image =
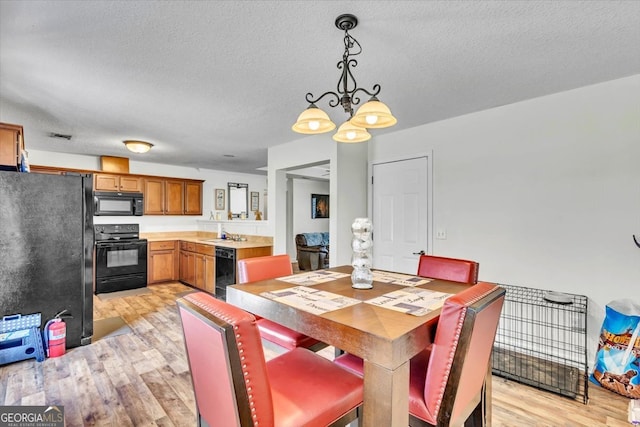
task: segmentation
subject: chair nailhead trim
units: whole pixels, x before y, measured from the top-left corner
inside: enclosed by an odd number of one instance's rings
[[[234,322],[237,320],[212,308],[205,303],[201,302],[191,295],[184,296],[184,298],[197,306],[230,324],[233,325],[234,330],[238,331],[241,328]],[[243,345],[241,338],[242,338],[240,332],[235,335],[238,351],[243,361],[245,360]],[[257,414],[255,412],[255,402],[251,393],[248,396],[252,413],[252,417],[254,421],[254,427],[258,426]],[[247,364],[243,362],[242,368],[245,379],[245,383],[248,391],[251,391],[250,382],[250,374],[247,370]]]
[[[443,377],[442,381],[440,385],[440,393],[437,402],[435,413],[439,413],[446,386],[450,373],[455,352],[457,348],[457,343],[456,346],[452,348],[447,358],[447,364],[445,368],[446,373]],[[456,327],[456,336],[459,337],[466,314],[466,309],[459,318]]]
[[[457,346],[453,348],[447,359],[446,374],[443,378],[440,388],[440,395],[437,401],[436,408],[436,413],[440,412],[440,408],[444,395],[444,391],[446,387],[446,383],[448,379],[452,365],[453,360]],[[492,288],[465,303],[464,306],[467,307],[484,298],[495,290]],[[456,326],[456,336],[459,336],[466,316],[466,309],[458,320],[458,324]]]

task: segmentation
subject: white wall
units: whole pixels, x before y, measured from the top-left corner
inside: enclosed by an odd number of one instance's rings
[[[287,216],[286,205],[287,184],[286,171],[304,166],[330,163],[330,239],[331,253],[330,266],[349,264],[351,255],[351,234],[350,227],[354,218],[366,216],[367,144],[339,144],[332,140],[330,133],[318,135],[308,136],[292,142],[269,148],[268,159],[269,222],[274,240],[274,254],[287,253]],[[338,191],[338,181],[341,185]]]
[[[294,214],[293,223],[293,233],[296,234],[308,232],[329,232],[329,218],[319,218],[313,219],[311,216],[311,194],[329,194],[330,189],[328,181],[322,181],[302,179],[293,179],[293,210]],[[331,206],[331,199],[329,204]]]
[[[330,186],[328,181],[322,181],[296,178],[292,178],[292,212],[293,216],[292,220],[292,233],[294,239],[296,234],[311,232],[329,232],[330,226],[330,218],[311,218],[311,194],[329,194],[330,190]],[[296,259],[297,254],[295,244],[288,249],[291,259]],[[331,198],[329,204],[331,207]]]
[[[480,280],[587,295],[590,300],[589,334],[591,341],[590,350],[594,350],[607,303],[615,299],[631,299],[640,304],[640,250],[632,242],[632,234],[640,235],[640,75],[626,78],[522,102],[377,137],[369,142],[370,162],[433,150],[434,203],[434,228],[446,230],[447,240],[434,240],[434,254],[473,259],[480,262]]]
[[[234,173],[204,169],[200,169],[136,161],[129,159],[130,173],[137,174],[204,180],[203,187],[203,216],[168,216],[149,215],[138,217],[102,216],[94,217],[94,223],[139,223],[141,232],[176,231],[193,231],[198,230],[197,220],[208,220],[211,212],[214,208],[214,189],[219,188],[225,189],[225,196],[227,196],[227,182],[234,182],[247,183],[250,191],[260,192],[259,208],[263,212],[264,202],[263,194],[267,187],[266,176],[260,175]],[[75,155],[34,150],[29,149],[30,164],[38,165],[96,170],[100,170],[100,158],[96,156]],[[228,207],[228,202],[224,205]],[[222,219],[226,219],[225,214]]]

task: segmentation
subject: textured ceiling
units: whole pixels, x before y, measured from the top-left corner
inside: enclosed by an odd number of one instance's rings
[[[351,12],[359,18],[359,25],[351,33],[364,48],[354,72],[358,85],[370,90],[375,82],[383,86],[379,98],[390,106],[399,123],[393,128],[370,131],[376,135],[515,102],[640,73],[640,2],[634,1],[208,1],[1,1],[0,6],[0,121],[24,125],[27,148],[79,154],[122,156],[158,163],[252,173],[267,163],[267,147],[302,138],[290,129],[298,114],[307,106],[304,97],[308,91],[316,95],[335,89],[340,74],[336,66],[343,52],[342,33],[333,26],[336,16]],[[121,142],[126,139],[144,139],[156,145],[150,152],[141,156],[127,152]],[[338,125],[347,118],[343,110],[319,104]],[[70,141],[48,137],[51,132],[74,135]]]

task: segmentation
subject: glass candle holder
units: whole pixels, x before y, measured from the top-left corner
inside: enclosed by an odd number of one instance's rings
[[[371,256],[372,244],[372,226],[371,221],[367,218],[356,218],[351,226],[352,234],[352,265],[353,269],[351,277],[352,279],[352,287],[356,289],[371,289],[373,286],[373,274],[371,270],[372,262]]]

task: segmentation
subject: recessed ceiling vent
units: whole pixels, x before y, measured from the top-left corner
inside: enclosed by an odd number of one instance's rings
[[[69,140],[72,138],[72,135],[69,135],[57,133],[51,132],[50,134],[49,132],[49,137],[54,138],[64,139]]]

